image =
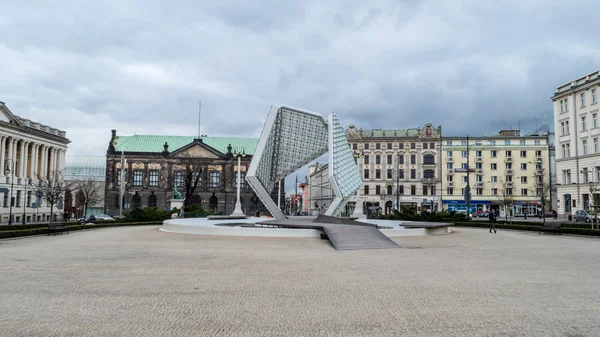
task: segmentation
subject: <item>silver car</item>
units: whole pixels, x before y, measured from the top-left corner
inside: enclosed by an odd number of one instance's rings
[[[588,223],[592,222],[594,218],[594,215],[589,214],[587,211],[581,210],[579,210],[575,212],[575,220],[576,222],[580,221],[584,221]],[[600,220],[600,216],[597,216],[597,219]]]

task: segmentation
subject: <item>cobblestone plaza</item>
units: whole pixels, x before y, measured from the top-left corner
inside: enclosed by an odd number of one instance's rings
[[[483,229],[454,229],[455,233],[443,236],[405,237],[394,239],[402,249],[335,251],[326,240],[300,239],[221,237],[162,233],[154,225],[80,231],[54,237],[41,236],[0,241],[0,336],[395,336],[600,336],[600,285],[600,240],[586,237],[541,235],[531,232],[500,231],[494,236]]]

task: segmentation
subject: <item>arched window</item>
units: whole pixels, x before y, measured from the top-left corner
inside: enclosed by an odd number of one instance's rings
[[[153,191],[148,199],[148,206],[151,207],[156,207],[157,205],[157,198]]]
[[[215,211],[217,211],[218,203],[218,198],[213,194],[209,199],[209,204],[210,210]]]
[[[135,192],[135,195],[133,195],[132,200],[132,207],[135,208],[140,208],[141,206],[141,196],[137,193],[139,192]]]
[[[430,169],[426,170],[424,170],[424,178],[435,178],[435,171]]]
[[[388,185],[387,188],[387,195],[392,195],[393,193],[393,189],[391,185]]]
[[[435,165],[435,156],[431,154],[427,154],[423,156],[423,164],[428,165]]]

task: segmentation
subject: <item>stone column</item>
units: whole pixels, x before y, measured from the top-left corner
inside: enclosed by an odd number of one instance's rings
[[[31,159],[30,174],[31,178],[37,178],[36,173],[37,155],[36,157],[37,149],[37,144],[32,142],[31,151]]]
[[[21,140],[20,145],[19,169],[19,175],[20,179],[25,177],[25,172],[26,172],[25,168],[27,160],[26,151],[26,143],[28,143],[24,140]]]
[[[2,171],[2,175],[4,174],[5,166],[5,153],[7,137],[6,136],[2,136],[0,142],[0,163]]]
[[[47,149],[46,145],[41,145],[40,162],[40,166],[39,170],[40,174],[40,178],[46,178],[46,164],[45,166],[46,154]]]

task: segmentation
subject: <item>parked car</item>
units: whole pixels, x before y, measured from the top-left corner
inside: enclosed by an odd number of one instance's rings
[[[586,211],[582,210],[579,210],[575,212],[575,220],[576,222],[580,221],[584,221],[589,223],[593,221],[594,220],[594,216],[590,214]],[[600,220],[600,216],[597,216],[597,219]]]
[[[466,210],[457,210],[456,213],[468,215],[468,217],[473,217],[473,215],[472,214],[468,214]]]
[[[79,219],[79,222],[84,223],[94,222],[109,221],[115,221],[115,219],[105,214],[99,214],[95,215],[92,215],[87,218],[83,217]]]

